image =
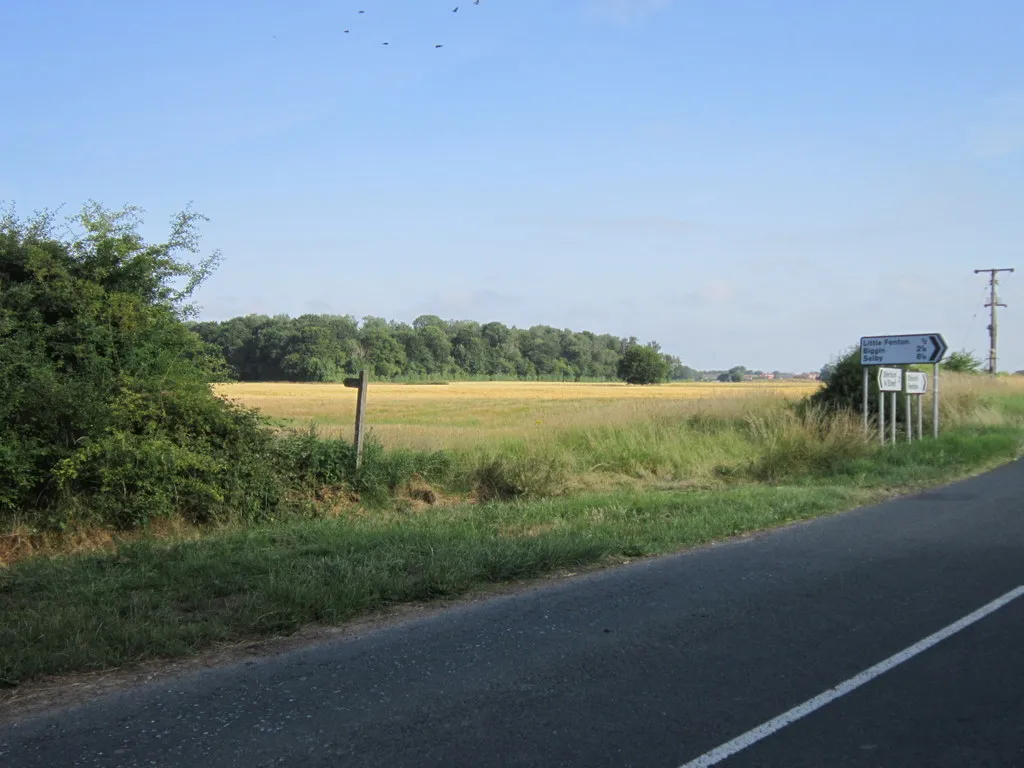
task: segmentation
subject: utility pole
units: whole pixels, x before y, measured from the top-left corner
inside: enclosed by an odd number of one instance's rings
[[[990,344],[988,369],[989,375],[995,375],[997,371],[997,308],[1008,306],[999,302],[997,292],[998,281],[997,274],[1001,272],[1014,273],[1014,268],[1001,268],[999,269],[974,269],[975,274],[986,273],[990,274],[990,301],[985,306],[990,308],[990,323],[988,327],[990,338]]]

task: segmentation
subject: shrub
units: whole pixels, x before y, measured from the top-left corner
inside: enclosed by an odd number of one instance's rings
[[[862,410],[863,386],[863,369],[861,365],[859,345],[842,355],[830,366],[831,370],[826,385],[807,399],[811,406],[828,410],[839,410],[858,411]],[[877,411],[878,395],[878,387],[876,377],[872,376],[869,379],[869,410],[873,412]]]
[[[399,449],[386,451],[379,442],[370,437],[365,440],[361,466],[356,470],[354,445],[344,440],[321,437],[311,428],[280,437],[277,448],[282,460],[282,468],[296,488],[316,496],[326,489],[349,491],[358,494],[361,501],[371,505],[382,505],[391,499],[398,490],[408,485],[417,477],[428,483],[444,483],[450,480],[454,471],[454,459],[445,452],[423,452]]]
[[[618,363],[617,374],[619,378],[629,384],[647,385],[664,381],[668,375],[669,365],[662,354],[654,347],[635,344],[626,349]]]
[[[23,223],[10,212],[0,214],[0,446],[0,520],[59,527],[82,518],[126,529],[175,512],[198,522],[234,517],[259,518],[277,505],[282,491],[268,427],[255,414],[216,398],[207,384],[223,374],[217,355],[184,325],[193,310],[186,300],[216,264],[216,255],[194,263],[181,255],[197,253],[199,216],[187,211],[175,217],[167,243],[147,244],[137,232],[141,222],[137,209],[110,212],[91,202],[72,222],[79,234],[59,237],[50,214]]]
[[[942,370],[947,371],[961,373],[978,373],[981,367],[982,362],[967,350],[962,350],[951,353],[941,364]]]

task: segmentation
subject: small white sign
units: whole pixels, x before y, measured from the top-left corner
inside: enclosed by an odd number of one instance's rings
[[[906,393],[914,395],[924,395],[927,391],[927,374],[923,372],[911,371],[906,372]]]
[[[902,369],[890,368],[880,368],[878,372],[878,382],[880,391],[885,392],[898,392],[902,391],[903,385],[903,373]]]

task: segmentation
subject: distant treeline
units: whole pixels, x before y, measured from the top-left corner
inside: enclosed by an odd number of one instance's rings
[[[368,316],[360,322],[350,316],[326,315],[280,316],[250,315],[221,322],[198,322],[190,324],[200,337],[221,351],[232,375],[243,381],[331,382],[365,368],[376,378],[398,380],[462,379],[483,378],[565,380],[615,380],[618,363],[625,349],[639,343],[637,339],[559,329],[541,325],[522,330],[497,322],[447,321],[432,315],[419,316],[411,325]],[[697,378],[700,373],[682,364],[677,357],[665,354],[671,381]],[[655,341],[647,344],[661,351]]]

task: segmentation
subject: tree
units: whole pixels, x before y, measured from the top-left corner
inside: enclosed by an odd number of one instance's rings
[[[696,380],[699,376],[699,372],[683,364],[677,356],[666,354],[664,356],[669,368],[668,379],[673,381]]]
[[[863,396],[863,369],[861,365],[860,349],[859,344],[840,356],[830,365],[831,371],[829,378],[824,387],[812,395],[809,400],[812,404],[828,409],[858,411],[862,408]],[[875,376],[870,376],[869,381],[869,408],[873,413],[877,408],[878,383]]]
[[[728,381],[736,383],[744,381],[745,376],[747,373],[747,369],[743,366],[736,366],[728,370]]]
[[[386,322],[378,318],[366,317],[360,331],[359,342],[362,353],[361,364],[366,365],[375,377],[390,378],[400,374],[407,364],[405,351]]]
[[[619,378],[629,384],[648,385],[663,381],[668,373],[668,363],[656,348],[636,344],[627,348],[624,352],[617,368],[617,374]]]
[[[962,350],[951,353],[941,364],[943,370],[961,373],[975,373],[979,372],[982,362],[967,350]]]
[[[625,339],[610,335],[536,325],[524,331],[498,322],[446,321],[435,315],[420,315],[410,325],[369,316],[360,323],[349,315],[307,315],[301,317],[252,315],[221,322],[200,322],[189,325],[203,340],[217,347],[227,362],[230,376],[244,381],[315,381],[336,380],[368,365],[378,379],[411,376],[510,376],[524,379],[541,377],[565,380],[617,378],[617,368],[624,349],[640,344],[634,337]],[[681,364],[677,357],[663,353],[655,341],[645,345],[662,354],[669,366],[669,379],[680,380],[700,377],[698,372]]]
[[[62,525],[86,519],[124,528],[176,513],[196,522],[242,514],[257,517],[277,505],[280,488],[271,454],[272,435],[259,418],[214,396],[208,384],[227,375],[224,358],[184,322],[195,314],[189,298],[217,263],[217,254],[196,261],[200,216],[188,210],[174,217],[166,243],[147,243],[139,233],[141,215],[135,207],[112,212],[90,202],[71,222],[71,235],[57,228],[49,213],[21,222],[12,212],[0,213],[0,516],[14,515],[40,525]]]

